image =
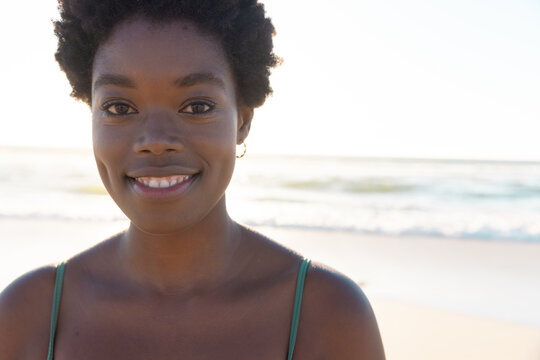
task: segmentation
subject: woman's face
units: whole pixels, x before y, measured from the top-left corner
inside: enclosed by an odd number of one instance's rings
[[[153,24],[143,19],[135,19],[119,25],[108,40],[100,46],[94,60],[92,82],[93,146],[98,169],[105,186],[117,204],[136,226],[146,232],[158,234],[173,233],[198,223],[214,210],[224,208],[224,194],[233,172],[236,144],[242,142],[248,134],[253,109],[238,106],[232,73],[220,44],[210,36],[202,33],[190,22],[181,20],[163,24]]]

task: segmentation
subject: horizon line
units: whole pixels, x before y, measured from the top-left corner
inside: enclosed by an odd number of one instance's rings
[[[375,155],[343,154],[322,154],[318,153],[308,154],[304,153],[264,152],[259,152],[255,151],[250,154],[256,157],[268,157],[285,156],[291,158],[320,158],[350,160],[375,161],[418,162],[437,162],[460,163],[503,163],[540,164],[540,159],[506,158],[490,158],[472,157],[468,158],[450,157],[423,157],[419,156]],[[81,153],[93,153],[92,147],[78,147],[68,146],[64,147],[39,145],[37,146],[0,144],[0,150],[38,151],[65,152],[71,151]]]

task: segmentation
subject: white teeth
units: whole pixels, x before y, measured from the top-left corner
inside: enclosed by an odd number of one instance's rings
[[[185,181],[191,178],[191,175],[173,175],[175,176],[161,177],[142,177],[136,178],[136,181],[145,185],[152,188],[167,188],[176,185]]]

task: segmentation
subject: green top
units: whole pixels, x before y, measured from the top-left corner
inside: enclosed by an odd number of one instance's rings
[[[292,320],[291,325],[290,335],[287,360],[292,360],[297,333],[300,315],[302,298],[306,274],[310,263],[310,259],[304,259],[300,267],[298,275]],[[63,262],[57,267],[56,274],[51,319],[50,336],[47,360],[53,360],[55,335],[59,313],[65,263]]]
[[[55,283],[53,300],[51,320],[50,336],[48,353],[47,360],[53,360],[54,348],[55,335],[60,303],[62,288],[65,263],[63,262],[57,266]]]
[[[297,280],[297,284],[295,297],[293,315],[291,325],[288,354],[287,360],[292,360],[298,327],[300,315],[304,283],[308,267],[310,263],[310,259],[305,258],[302,263],[298,275]]]

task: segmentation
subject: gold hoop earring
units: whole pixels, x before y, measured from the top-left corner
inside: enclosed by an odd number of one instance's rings
[[[245,142],[242,142],[243,147],[243,151],[241,155],[236,154],[236,158],[243,158],[245,155],[247,151],[247,144],[246,146]]]

